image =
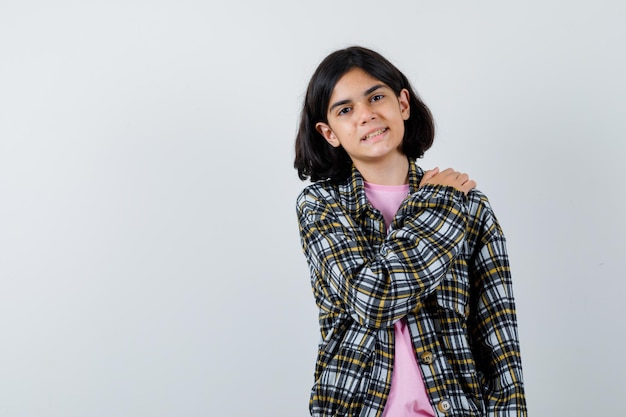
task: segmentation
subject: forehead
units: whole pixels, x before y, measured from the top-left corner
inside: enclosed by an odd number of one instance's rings
[[[386,84],[359,68],[352,68],[347,72],[337,81],[330,98],[331,103],[336,101],[360,98],[371,86],[380,85],[389,88]]]

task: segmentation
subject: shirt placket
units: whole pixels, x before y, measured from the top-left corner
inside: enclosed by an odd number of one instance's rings
[[[424,378],[424,382],[434,410],[439,417],[455,415],[454,405],[454,396],[451,389],[446,382],[454,379],[449,365],[446,360],[444,351],[437,337],[437,331],[431,316],[426,308],[422,305],[414,315],[409,315],[407,319],[418,363]]]

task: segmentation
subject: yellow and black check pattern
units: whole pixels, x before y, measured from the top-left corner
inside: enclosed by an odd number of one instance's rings
[[[367,202],[362,177],[355,168],[347,180],[339,184],[323,181],[307,186],[297,199],[297,210],[303,250],[310,268],[312,288],[318,308],[321,337],[310,404],[311,415],[317,417],[344,416],[381,417],[390,388],[394,354],[394,323],[405,316],[411,333],[415,352],[433,408],[439,416],[526,416],[526,410],[515,308],[510,271],[504,236],[485,195],[474,189],[466,195],[452,187],[429,185],[417,189],[424,172],[410,160],[408,197],[401,205],[388,233],[381,214]]]

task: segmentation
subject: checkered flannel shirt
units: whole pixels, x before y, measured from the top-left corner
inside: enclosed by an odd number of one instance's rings
[[[526,408],[515,309],[510,271],[504,236],[485,195],[474,189],[466,195],[450,186],[426,185],[418,189],[424,171],[411,160],[409,171],[409,195],[401,205],[388,232],[381,214],[367,202],[362,175],[354,168],[350,177],[340,184],[323,181],[308,185],[297,199],[297,211],[303,249],[311,274],[311,282],[319,314],[321,338],[310,401],[310,415],[317,417],[344,416],[381,417],[389,392],[394,358],[394,323],[406,316],[415,352],[432,406],[438,416],[526,416]]]

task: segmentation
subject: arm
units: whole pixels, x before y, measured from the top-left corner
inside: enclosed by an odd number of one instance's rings
[[[425,185],[407,199],[399,209],[401,220],[396,222],[395,227],[385,238],[377,251],[372,248],[356,221],[348,216],[330,194],[319,188],[307,189],[298,197],[297,208],[303,250],[311,269],[320,277],[326,288],[320,291],[330,291],[333,297],[340,301],[343,309],[362,325],[373,327],[390,326],[416,306],[419,300],[434,291],[451,262],[461,250],[466,228],[464,193],[451,187],[436,185]]]
[[[480,230],[480,234],[471,264],[472,270],[473,313],[468,324],[473,344],[478,370],[483,378],[483,396],[488,416],[526,416],[526,407],[522,375],[521,360],[511,276],[504,235],[486,198],[482,196],[479,213],[481,214],[476,230]]]

